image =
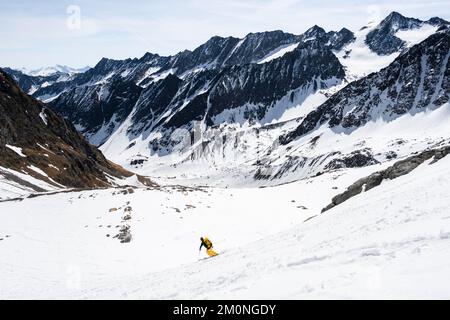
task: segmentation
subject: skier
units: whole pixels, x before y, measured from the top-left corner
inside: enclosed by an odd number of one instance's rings
[[[201,244],[199,250],[200,252],[203,246],[207,249],[206,250],[207,254],[211,257],[218,255],[215,251],[212,250],[213,246],[212,242],[206,237],[205,238],[201,237],[200,240],[201,240]]]

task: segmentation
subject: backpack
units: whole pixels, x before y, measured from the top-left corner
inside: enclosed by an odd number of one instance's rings
[[[212,243],[209,239],[205,237],[203,240],[204,246],[205,244],[206,249],[211,249],[213,247]]]

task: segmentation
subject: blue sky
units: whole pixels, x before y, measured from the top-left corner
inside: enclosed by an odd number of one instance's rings
[[[165,55],[174,54],[185,49],[193,49],[214,35],[243,37],[250,32],[280,29],[284,31],[299,34],[315,24],[319,25],[328,30],[337,30],[344,26],[355,31],[372,19],[382,18],[394,10],[408,16],[425,19],[435,16],[450,20],[450,0],[394,0],[362,1],[350,0],[330,1],[268,0],[222,0],[168,0],[164,1],[150,0],[111,1],[101,0],[80,1],[50,0],[46,1],[26,0],[10,1],[0,0],[0,66],[36,68],[58,64],[63,64],[76,67],[88,65],[93,66],[103,57],[122,59],[130,57],[141,57],[146,51]]]

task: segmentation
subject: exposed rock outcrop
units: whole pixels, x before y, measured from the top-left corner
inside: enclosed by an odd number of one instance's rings
[[[430,164],[438,161],[450,153],[450,146],[446,146],[441,148],[426,150],[418,154],[399,161],[393,165],[384,170],[376,172],[368,176],[358,180],[348,187],[346,191],[333,197],[331,203],[321,210],[324,212],[340,204],[358,194],[369,190],[381,184],[383,180],[391,180],[407,174],[423,163],[427,160],[433,158]]]

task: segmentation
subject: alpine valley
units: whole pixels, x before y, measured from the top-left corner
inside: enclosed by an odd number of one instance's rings
[[[449,298],[450,246],[450,22],[435,16],[423,21],[393,12],[380,21],[371,22],[357,30],[342,29],[327,31],[316,25],[299,35],[276,31],[251,33],[242,38],[214,36],[201,46],[166,57],[150,52],[139,58],[116,60],[102,58],[93,68],[72,69],[64,65],[36,70],[1,68],[0,79],[0,253],[6,262],[0,265],[0,298],[130,298],[185,299],[412,298]],[[210,260],[198,260],[198,238],[207,234],[219,255]]]

